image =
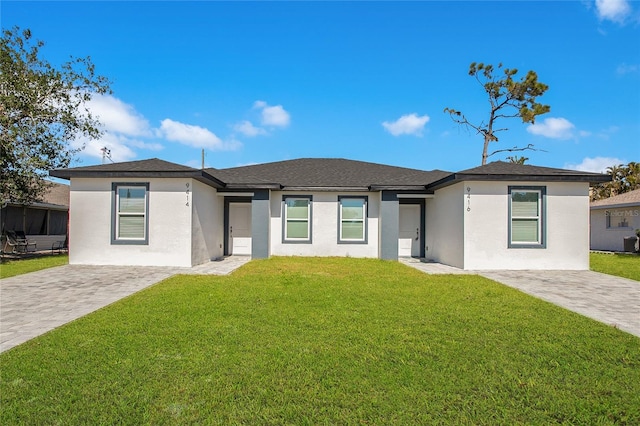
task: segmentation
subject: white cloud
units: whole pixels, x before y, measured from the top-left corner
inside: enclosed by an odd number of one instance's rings
[[[533,134],[555,139],[569,139],[574,136],[573,131],[576,127],[570,122],[563,118],[547,118],[541,123],[532,124],[527,127],[527,131]]]
[[[618,158],[612,157],[595,157],[593,158],[587,157],[579,164],[565,164],[564,168],[572,170],[601,173],[606,172],[607,167],[609,167],[620,164],[625,164],[626,161]]]
[[[89,110],[96,116],[103,126],[106,131],[119,133],[130,136],[150,136],[152,133],[148,122],[143,116],[136,111],[134,107],[110,95],[94,95],[88,105]]]
[[[608,20],[622,25],[631,13],[631,7],[627,0],[597,0],[595,1],[597,17],[601,20]]]
[[[281,106],[283,105],[270,106],[264,101],[259,100],[254,103],[253,108],[261,110],[261,124],[265,126],[282,127],[287,127],[290,123],[290,114]]]
[[[250,121],[245,120],[234,125],[233,129],[238,132],[248,137],[254,137],[258,135],[263,135],[268,132],[264,129],[259,127],[255,127]]]
[[[199,126],[186,124],[169,119],[162,120],[160,129],[167,140],[178,142],[182,144],[198,148],[220,149],[223,144],[222,140],[213,133],[207,129]]]
[[[119,162],[132,160],[136,158],[136,154],[127,144],[127,138],[122,136],[115,135],[107,132],[98,140],[89,140],[85,138],[79,138],[71,141],[70,145],[74,148],[80,148],[84,145],[83,155],[101,160],[103,156],[102,148],[107,147],[110,151],[110,157],[113,162]]]
[[[390,133],[395,136],[405,134],[418,136],[422,136],[426,124],[430,119],[427,115],[419,116],[415,113],[402,116],[394,122],[390,122],[386,121],[382,123],[382,126]]]
[[[152,151],[159,151],[164,149],[163,145],[159,143],[147,142],[135,139],[127,139],[125,143],[129,146],[141,149],[144,149]]]
[[[636,64],[627,65],[625,62],[617,67],[616,72],[619,75],[623,75],[632,73],[636,73],[640,72],[640,65]]]

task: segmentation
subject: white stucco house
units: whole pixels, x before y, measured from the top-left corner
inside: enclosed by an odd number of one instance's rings
[[[590,246],[592,250],[615,251],[624,251],[624,239],[636,236],[635,229],[640,229],[640,188],[629,192],[605,199],[595,201],[590,204]]]
[[[226,255],[238,254],[261,258],[272,256],[343,256],[394,259],[403,256],[421,257],[464,269],[589,269],[589,183],[608,181],[608,175],[498,162],[455,173],[437,170],[425,171],[343,159],[308,158],[223,169],[196,169],[156,159],[50,171],[51,176],[70,180],[70,264],[194,266]]]

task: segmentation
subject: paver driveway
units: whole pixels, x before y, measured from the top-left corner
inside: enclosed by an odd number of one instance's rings
[[[615,327],[640,337],[640,282],[624,278],[591,271],[564,271],[554,270],[544,271],[534,270],[522,271],[472,271],[464,270],[423,259],[403,258],[401,262],[428,274],[478,274],[554,304]]]
[[[248,257],[232,257],[219,261],[211,262],[191,268],[66,265],[8,278],[0,279],[0,353],[66,323],[81,317],[143,289],[177,273],[188,274],[210,274],[223,275],[229,273],[250,260]]]
[[[600,273],[592,271],[486,271],[479,274],[544,300],[625,331],[640,337],[640,282],[625,278]]]

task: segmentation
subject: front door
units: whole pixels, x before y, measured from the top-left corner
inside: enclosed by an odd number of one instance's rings
[[[229,240],[228,244],[229,250],[229,255],[251,255],[251,203],[229,203],[229,227],[228,232]]]
[[[420,218],[421,206],[416,204],[399,204],[399,232],[398,255],[400,257],[420,257],[421,251],[421,245]]]

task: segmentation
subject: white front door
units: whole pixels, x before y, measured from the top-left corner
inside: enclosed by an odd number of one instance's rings
[[[229,228],[228,232],[229,238],[229,255],[251,255],[251,203],[229,203]]]
[[[398,256],[401,257],[419,257],[421,252],[420,223],[420,216],[421,206],[412,204],[399,204],[399,233]]]

